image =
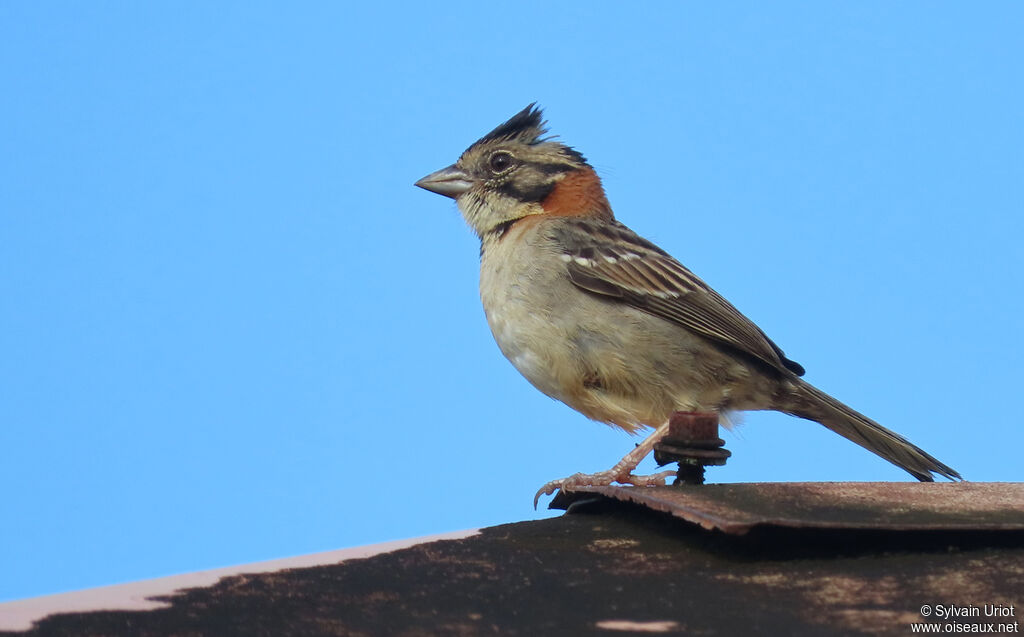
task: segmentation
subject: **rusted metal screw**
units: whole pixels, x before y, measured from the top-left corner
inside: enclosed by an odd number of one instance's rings
[[[654,446],[654,457],[659,466],[678,461],[677,477],[674,484],[689,484],[698,485],[704,483],[705,466],[722,466],[731,455],[729,451],[723,448],[725,441],[718,437],[719,418],[717,414],[701,412],[674,412],[670,418],[668,434]]]

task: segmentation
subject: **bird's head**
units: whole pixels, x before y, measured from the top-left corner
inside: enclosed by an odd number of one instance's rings
[[[420,179],[416,185],[427,190],[455,199],[466,221],[481,238],[523,217],[542,214],[592,216],[612,219],[612,214],[599,178],[582,154],[568,146],[545,136],[546,130],[541,109],[531,104],[470,146],[454,164]]]

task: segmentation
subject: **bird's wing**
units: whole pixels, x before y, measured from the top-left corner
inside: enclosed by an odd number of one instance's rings
[[[644,239],[620,223],[581,218],[559,226],[554,240],[563,248],[570,278],[575,285],[591,293],[613,298],[681,326],[724,346],[752,357],[778,370],[786,370],[801,376],[804,372],[802,366],[786,358],[783,352],[755,325],[727,301],[676,260],[652,243]]]

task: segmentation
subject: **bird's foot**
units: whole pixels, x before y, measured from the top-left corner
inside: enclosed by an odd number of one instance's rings
[[[649,486],[664,485],[668,476],[675,475],[676,471],[667,471],[645,476],[637,476],[632,473],[643,459],[650,453],[656,443],[668,433],[669,423],[665,423],[657,429],[628,453],[611,469],[593,474],[578,473],[563,479],[551,481],[542,486],[535,495],[534,502],[535,510],[541,495],[550,495],[558,489],[586,486],[608,486],[615,482],[637,486]]]
[[[615,483],[640,487],[665,485],[668,477],[677,475],[675,470],[669,470],[649,475],[635,475],[631,473],[633,467],[627,468],[623,471],[617,466],[612,469],[591,474],[577,473],[566,478],[551,481],[543,485],[535,495],[534,504],[535,509],[542,495],[550,495],[560,489],[571,489],[575,487],[598,486],[608,486]]]

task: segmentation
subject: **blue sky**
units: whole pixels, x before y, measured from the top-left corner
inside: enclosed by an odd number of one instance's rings
[[[584,153],[599,170],[618,218],[667,249],[727,297],[808,370],[807,379],[919,444],[971,480],[1020,480],[1020,447],[1021,275],[1024,13],[1018,3],[687,3],[443,4],[83,3],[0,4],[0,410],[0,481],[4,492],[0,544],[0,599],[11,599],[257,560],[552,515],[531,508],[535,488],[549,479],[608,467],[635,442],[539,394],[501,357],[484,321],[477,293],[478,245],[450,201],[411,186],[416,179],[454,161],[469,143],[534,100],[544,106],[552,131]],[[752,413],[726,443],[734,457],[710,476],[718,481],[905,480],[906,474],[813,423],[771,413]]]

